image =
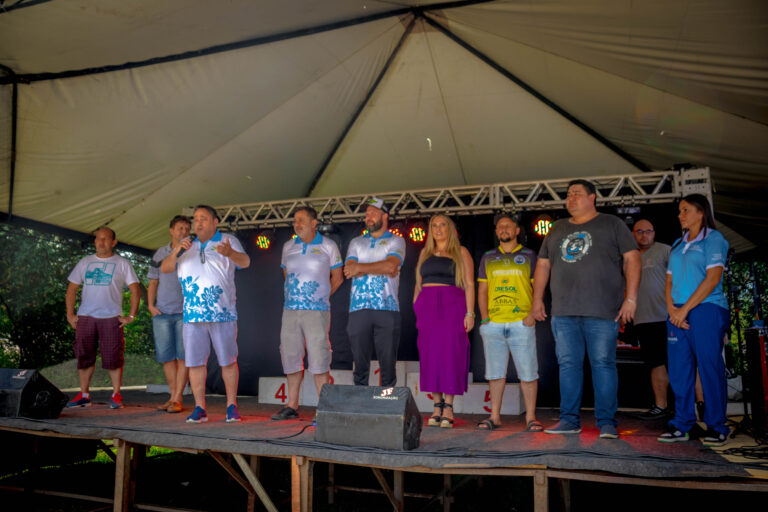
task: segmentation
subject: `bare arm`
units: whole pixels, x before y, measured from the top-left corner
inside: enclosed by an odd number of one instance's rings
[[[550,277],[551,265],[549,259],[539,258],[536,263],[534,275],[533,292],[533,299],[532,308],[530,314],[535,320],[542,321],[546,320],[546,313],[543,301],[545,291]]]
[[[163,273],[171,273],[176,270],[176,266],[178,259],[178,254],[182,247],[185,251],[190,249],[192,242],[189,238],[184,238],[177,246],[166,258],[164,258],[161,264],[160,269]]]
[[[150,312],[153,317],[161,314],[161,311],[155,306],[157,297],[157,292],[159,284],[159,279],[150,279],[149,285],[147,290],[148,300],[148,308]]]
[[[118,319],[120,322],[121,326],[132,323],[135,319],[135,315],[136,315],[139,307],[141,294],[140,287],[138,283],[133,283],[129,285],[129,289],[131,294],[131,298],[129,314],[128,316],[119,316]]]
[[[415,286],[412,300],[414,304],[415,303],[419,294],[420,294],[422,287],[422,279],[420,271],[415,273]],[[424,250],[425,249],[421,249],[419,256],[419,260],[421,260]]]
[[[640,254],[638,250],[632,250],[623,254],[623,260],[626,283],[626,291],[624,300],[615,321],[621,320],[628,322],[633,319],[637,306],[637,298],[642,269],[642,262]]]
[[[474,312],[475,306],[474,263],[469,252],[465,247],[461,247],[462,260],[464,268],[465,283],[465,289],[464,287],[467,312],[464,319],[464,324],[465,332],[469,332],[474,327],[475,314]]]
[[[330,280],[331,290],[330,294],[333,295],[341,285],[344,279],[343,274],[343,270],[341,266],[331,270],[330,276]]]
[[[488,285],[487,281],[478,281],[477,288],[477,301],[481,319],[481,323],[488,319],[489,319],[488,306]]]
[[[223,242],[217,245],[216,250],[219,254],[227,257],[240,268],[244,269],[250,266],[250,258],[245,252],[239,252],[232,248],[229,238],[225,238]]]
[[[669,292],[667,300],[668,310],[670,314],[670,321],[678,327],[687,328],[687,316],[690,311],[701,303],[704,299],[710,295],[720,281],[723,273],[723,267],[717,266],[706,269],[706,274],[704,279],[685,303],[680,308],[676,308],[672,302],[671,295],[671,275],[668,274],[668,286]],[[682,327],[684,323],[686,327]]]
[[[75,305],[77,292],[79,285],[74,283],[70,281],[66,292],[65,299],[67,321],[73,329],[76,329],[78,318],[75,312]]]

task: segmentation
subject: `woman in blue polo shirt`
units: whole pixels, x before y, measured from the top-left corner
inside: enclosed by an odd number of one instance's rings
[[[668,429],[657,439],[662,442],[688,441],[688,433],[696,422],[694,391],[697,366],[700,375],[706,406],[703,420],[708,427],[702,441],[707,447],[725,444],[730,429],[726,426],[727,388],[724,363],[722,355],[724,333],[729,323],[728,304],[722,288],[722,278],[729,244],[715,228],[711,207],[707,198],[699,193],[683,197],[679,206],[679,219],[684,235],[674,243],[671,249],[667,273],[666,296],[668,315],[668,367],[670,383],[675,396],[675,417],[669,422]]]

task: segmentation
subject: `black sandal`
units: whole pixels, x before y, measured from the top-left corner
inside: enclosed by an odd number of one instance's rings
[[[454,419],[452,418],[448,418],[443,416],[441,419],[440,423],[440,427],[445,428],[452,428],[454,423]],[[449,407],[449,408],[453,409],[453,404],[445,403],[444,404],[443,408]]]
[[[435,402],[434,407],[440,409],[440,415],[436,415],[431,417],[428,421],[428,426],[434,426],[438,427],[441,426],[442,414],[444,408],[447,404],[446,405],[443,399],[439,402]]]

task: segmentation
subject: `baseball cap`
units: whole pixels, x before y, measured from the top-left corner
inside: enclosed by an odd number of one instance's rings
[[[367,204],[368,206],[372,206],[377,208],[381,210],[386,213],[390,213],[388,208],[382,199],[374,196],[370,198]]]

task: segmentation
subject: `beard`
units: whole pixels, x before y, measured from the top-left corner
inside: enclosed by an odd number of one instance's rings
[[[511,242],[511,241],[515,238],[510,235],[501,235],[503,236],[499,236],[498,238],[500,242],[505,243]]]
[[[383,225],[383,221],[379,220],[378,222],[372,222],[367,225],[368,230],[370,233],[377,232],[382,229]]]

